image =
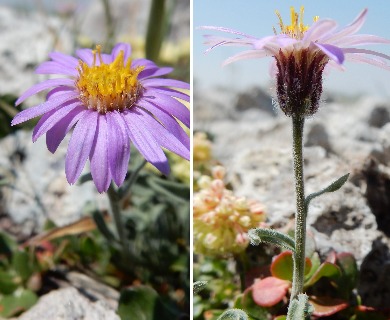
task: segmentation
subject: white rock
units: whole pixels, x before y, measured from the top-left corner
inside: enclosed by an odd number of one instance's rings
[[[50,292],[50,293],[40,298],[37,304],[19,317],[19,320],[76,320],[74,319],[83,320],[120,320],[119,316],[102,301],[100,300],[96,302],[91,302],[74,288],[65,288]]]

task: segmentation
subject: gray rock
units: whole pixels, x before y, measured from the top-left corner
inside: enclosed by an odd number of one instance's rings
[[[19,320],[34,320],[38,319],[43,320],[88,320],[92,319],[97,320],[120,320],[119,316],[107,304],[100,300],[96,302],[92,302],[90,301],[78,291],[74,288],[71,287],[53,291],[41,297],[36,305],[19,317]]]
[[[315,123],[308,129],[307,139],[305,143],[306,148],[307,147],[314,146],[320,146],[326,150],[328,152],[332,152],[331,147],[329,139],[329,136],[324,125],[320,123]]]
[[[33,231],[39,231],[46,219],[50,219],[60,226],[74,221],[80,218],[87,203],[91,203],[98,208],[109,208],[105,195],[98,194],[92,182],[88,182],[82,185],[71,186],[67,183],[65,175],[65,158],[67,146],[67,141],[63,141],[55,154],[51,154],[47,149],[44,138],[40,138],[37,142],[32,143],[31,138],[32,133],[27,131],[19,131],[15,134],[0,140],[0,175],[6,178],[9,186],[0,190],[3,194],[2,201],[3,210],[17,223],[24,226],[23,234],[28,234]]]
[[[384,106],[378,106],[373,109],[370,114],[368,121],[369,125],[373,127],[380,128],[384,126],[386,124],[390,122],[390,115],[389,108],[383,105]]]
[[[70,34],[67,28],[63,28],[63,23],[59,17],[51,16],[35,11],[21,12],[8,7],[0,6],[0,39],[0,78],[7,80],[1,82],[0,90],[0,94],[11,93],[16,94],[20,94],[39,80],[45,79],[45,77],[36,75],[33,71],[37,65],[48,58],[48,53],[56,47],[66,52],[71,50],[72,42]]]
[[[312,233],[320,253],[325,257],[332,249],[340,252],[345,251],[353,253],[360,265],[371,251],[373,243],[379,239],[389,239],[386,234],[383,211],[373,209],[367,194],[370,184],[364,171],[369,158],[376,154],[381,165],[382,179],[377,180],[381,187],[372,187],[373,194],[377,193],[382,202],[378,202],[379,207],[384,204],[389,194],[385,187],[390,161],[389,124],[379,127],[370,126],[367,120],[368,116],[382,101],[368,97],[363,97],[358,100],[348,100],[342,103],[336,99],[331,103],[323,104],[316,115],[306,121],[304,157],[305,163],[306,194],[319,191],[346,173],[351,172],[350,180],[337,192],[327,194],[313,200],[310,205],[308,219],[308,230]],[[229,117],[222,118],[220,113],[214,118],[205,118],[201,126],[208,129],[214,137],[213,154],[227,167],[228,179],[232,184],[236,194],[259,200],[265,205],[269,223],[276,227],[291,225],[295,210],[295,203],[291,148],[292,142],[291,119],[286,117],[256,116],[253,112],[253,108],[247,111],[235,111],[231,109],[232,103],[226,107],[230,112]],[[207,101],[206,95],[203,104],[213,111],[215,107],[214,101],[225,99],[230,93],[215,92],[213,99]]]
[[[253,88],[237,95],[237,100],[235,105],[236,111],[241,112],[250,109],[257,109],[262,110],[276,117],[277,113],[275,106],[273,105],[271,96],[262,89],[257,87]]]

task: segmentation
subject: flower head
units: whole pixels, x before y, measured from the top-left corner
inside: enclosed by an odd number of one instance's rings
[[[284,24],[279,12],[275,12],[279,18],[280,34],[274,29],[274,35],[258,38],[228,28],[208,26],[201,27],[201,29],[215,30],[237,35],[235,39],[206,35],[206,44],[211,46],[207,51],[223,45],[247,46],[251,49],[239,53],[227,59],[223,64],[227,64],[244,59],[261,58],[269,56],[274,57],[273,74],[276,78],[276,88],[279,105],[285,114],[289,116],[295,115],[304,116],[312,115],[317,111],[322,91],[322,75],[325,67],[335,67],[340,69],[345,60],[362,62],[390,70],[389,60],[390,56],[372,50],[357,48],[358,46],[372,44],[389,44],[390,40],[385,39],[374,35],[356,34],[364,23],[367,13],[367,9],[363,10],[351,24],[337,31],[337,24],[334,20],[314,18],[314,23],[309,27],[303,23],[303,16],[304,10],[302,6],[299,14],[291,7],[291,25]]]
[[[119,186],[124,182],[130,157],[130,142],[134,145],[144,157],[164,174],[169,174],[169,163],[161,147],[167,149],[188,160],[189,156],[189,138],[176,119],[188,127],[190,122],[189,111],[178,99],[189,101],[189,96],[175,88],[190,89],[188,84],[177,80],[158,78],[171,72],[172,68],[160,68],[148,59],[130,59],[131,49],[129,44],[120,43],[115,46],[110,54],[101,53],[100,45],[95,50],[85,49],[76,50],[77,58],[56,52],[50,54],[51,61],[43,62],[35,71],[40,74],[59,74],[67,77],[50,79],[37,84],[28,89],[17,101],[17,105],[29,97],[43,90],[51,89],[47,95],[46,102],[20,112],[12,121],[12,125],[16,125],[36,117],[43,116],[33,130],[33,142],[45,133],[48,150],[54,153],[67,133],[74,127],[66,155],[65,169],[67,179],[70,184],[75,183],[82,171],[88,158],[90,159],[91,174],[98,191],[102,192],[107,190],[112,179]]]
[[[194,242],[195,252],[211,255],[219,255],[236,254],[245,250],[249,243],[249,240],[246,233],[249,229],[257,227],[265,220],[265,215],[263,207],[260,203],[246,199],[242,197],[236,197],[231,190],[226,189],[224,181],[225,169],[220,166],[213,167],[212,178],[208,176],[202,176],[199,180],[200,191],[194,194],[194,199],[193,218]]]

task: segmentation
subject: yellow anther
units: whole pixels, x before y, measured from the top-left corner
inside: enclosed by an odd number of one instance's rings
[[[132,106],[137,100],[142,90],[142,87],[138,80],[138,75],[145,68],[141,66],[131,69],[131,58],[124,62],[124,52],[122,51],[117,55],[114,61],[108,64],[104,63],[101,52],[101,46],[97,45],[95,50],[92,51],[93,55],[93,62],[91,66],[80,60],[78,71],[80,75],[76,81],[76,85],[80,93],[80,98],[87,107],[95,110],[101,113],[106,113],[115,110],[121,111]]]
[[[303,20],[304,12],[304,8],[302,5],[299,13],[296,12],[294,7],[290,7],[291,24],[289,25],[285,25],[280,14],[277,10],[275,12],[279,20],[280,32],[280,33],[288,35],[293,38],[300,39],[302,38],[304,33],[309,29],[309,25],[304,25]],[[318,21],[319,17],[320,16],[315,16],[313,19],[314,22]],[[273,28],[275,34],[276,34],[276,30],[277,29]]]

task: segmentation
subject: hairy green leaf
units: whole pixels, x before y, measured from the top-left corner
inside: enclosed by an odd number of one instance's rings
[[[196,294],[203,290],[206,286],[208,282],[206,281],[196,281],[193,285],[193,293]]]
[[[231,309],[224,311],[218,318],[217,320],[248,320],[248,316],[243,310],[239,309]]]
[[[305,210],[307,214],[307,212],[310,201],[319,196],[325,193],[328,193],[336,191],[340,189],[346,182],[347,181],[350,174],[351,173],[347,173],[335,181],[333,182],[327,187],[318,192],[313,193],[307,196],[305,200]]]
[[[295,252],[295,243],[293,239],[289,236],[272,229],[255,228],[257,229],[252,229],[248,231],[248,235],[252,245],[258,245],[261,243],[269,243],[286,249]]]

